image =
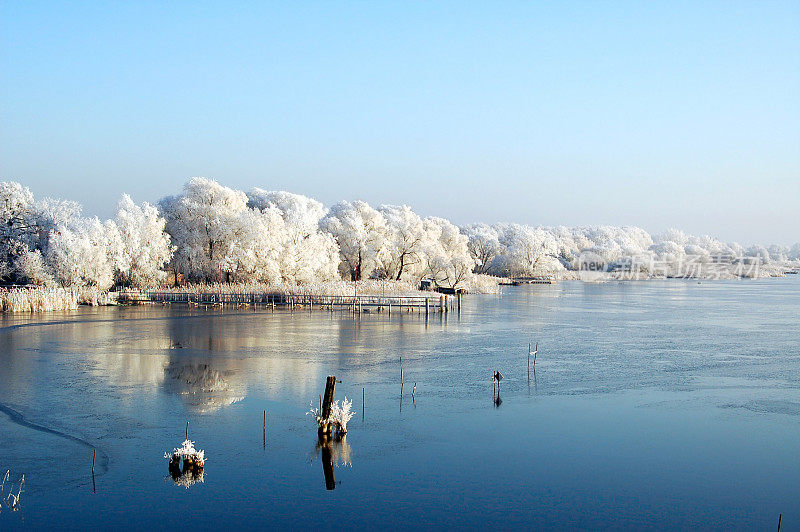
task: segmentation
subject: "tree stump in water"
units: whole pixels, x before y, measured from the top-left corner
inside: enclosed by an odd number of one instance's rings
[[[325,391],[324,393],[321,411],[321,419],[324,420],[320,423],[319,430],[320,436],[331,434],[332,430],[331,423],[328,421],[330,417],[332,406],[334,401],[336,378],[335,376],[328,376],[327,378]]]

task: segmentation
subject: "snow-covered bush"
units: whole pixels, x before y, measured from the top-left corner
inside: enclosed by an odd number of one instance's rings
[[[309,410],[305,415],[312,415],[319,427],[331,425],[337,435],[343,435],[347,433],[347,424],[352,418],[354,414],[351,410],[352,404],[352,400],[348,400],[346,396],[341,403],[334,401],[332,405],[329,417],[323,419],[322,413],[319,409],[314,407],[312,402]]]
[[[175,448],[172,452],[164,452],[164,458],[173,461],[177,459],[184,461],[184,464],[189,464],[193,467],[204,468],[205,460],[205,455],[204,451],[195,449],[193,441],[186,439],[179,448]]]

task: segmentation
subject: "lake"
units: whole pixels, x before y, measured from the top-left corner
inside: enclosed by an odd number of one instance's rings
[[[594,284],[577,282],[505,288],[500,296],[465,296],[462,311],[447,314],[369,313],[356,317],[344,311],[236,309],[199,310],[173,306],[80,308],[77,312],[0,316],[0,474],[11,469],[4,493],[26,475],[18,511],[0,510],[0,529],[33,528],[285,528],[416,527],[586,529],[774,529],[782,512],[784,530],[800,530],[800,280],[790,277],[752,281],[703,281],[675,280]],[[352,397],[354,413],[345,441],[320,450],[314,420],[305,413],[319,402],[327,374],[337,376],[336,398]],[[201,483],[170,477],[164,454],[182,443],[188,420],[190,437],[208,458]],[[528,373],[528,343],[539,343],[535,369]],[[496,369],[504,375],[497,401],[491,377]],[[335,461],[333,486],[323,474],[327,460]],[[91,474],[93,449],[97,451],[94,479]],[[401,395],[400,356],[403,360],[404,382]]]

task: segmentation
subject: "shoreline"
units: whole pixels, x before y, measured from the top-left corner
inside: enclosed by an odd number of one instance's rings
[[[445,306],[456,310],[459,296],[430,290],[413,290],[411,282],[364,280],[354,289],[352,282],[345,281],[312,285],[284,285],[222,284],[188,285],[150,290],[123,289],[119,291],[102,291],[93,287],[48,287],[44,286],[0,288],[0,314],[12,314],[75,310],[79,307],[114,306],[181,303],[193,305],[272,305],[291,308],[308,306],[343,307],[361,303],[361,307],[389,308],[418,307],[424,309],[426,299],[430,308]],[[513,287],[530,284],[557,284],[563,282],[581,282],[591,284],[666,281],[681,281],[712,282],[743,280],[753,281],[792,277],[785,272],[756,276],[704,276],[700,277],[670,276],[627,277],[610,272],[585,272],[569,271],[567,275],[554,275],[546,282],[522,282],[515,284],[514,279],[484,276],[479,290],[465,291],[464,295],[500,295],[503,287]],[[156,299],[151,299],[147,293],[159,294]],[[407,305],[405,300],[413,301]],[[444,301],[440,306],[440,298]]]

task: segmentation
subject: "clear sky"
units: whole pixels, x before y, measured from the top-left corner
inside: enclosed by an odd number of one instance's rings
[[[800,2],[337,2],[56,2],[8,1],[0,3],[0,178],[21,181],[36,193],[82,201],[86,213],[110,218],[123,191],[150,203],[177,191],[190,176],[202,175],[236,188],[284,189],[310,195],[329,205],[341,199],[364,199],[372,203],[408,203],[423,215],[442,215],[457,223],[507,221],[551,225],[639,225],[654,233],[673,226],[742,243],[800,241]]]

